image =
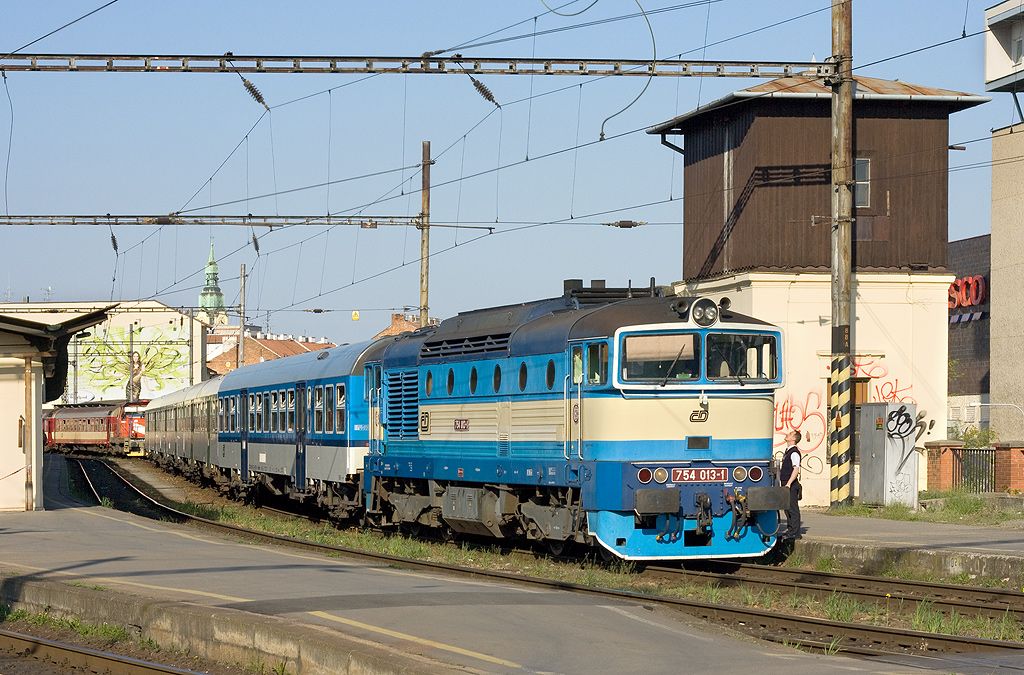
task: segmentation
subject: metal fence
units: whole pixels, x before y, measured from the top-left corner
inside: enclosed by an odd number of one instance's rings
[[[995,470],[996,452],[995,448],[958,448],[952,450],[957,460],[952,464],[952,487],[962,489],[969,492],[982,493],[995,492]]]

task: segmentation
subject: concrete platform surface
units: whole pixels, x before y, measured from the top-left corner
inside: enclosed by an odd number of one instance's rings
[[[889,520],[878,518],[847,516],[836,516],[810,511],[803,514],[803,539],[797,542],[797,549],[814,558],[834,556],[865,573],[892,573],[894,567],[904,566],[941,575],[965,574],[1024,583],[1024,528],[1008,526],[996,527]]]
[[[246,544],[173,524],[156,522],[100,507],[80,505],[67,494],[65,461],[48,455],[45,468],[47,512],[0,514],[4,546],[0,554],[4,594],[34,594],[33,607],[62,602],[52,581],[78,582],[74,585],[59,584],[85,614],[136,616],[140,632],[157,631],[162,645],[171,640],[200,652],[197,640],[223,641],[286,656],[306,649],[305,640],[323,647],[333,634],[339,641],[375,652],[371,661],[379,666],[393,656],[393,669],[367,665],[366,659],[348,672],[441,672],[451,668],[480,672],[610,673],[627,672],[671,673],[743,668],[768,673],[875,672],[922,672],[914,668],[811,654],[742,637],[726,636],[714,627],[634,602],[601,600],[580,595],[410,571],[279,548]],[[345,672],[340,664],[334,669],[303,668],[303,672]],[[278,662],[272,657],[259,657],[272,668]],[[144,599],[145,607],[131,605],[131,598]],[[175,630],[191,633],[175,639]]]

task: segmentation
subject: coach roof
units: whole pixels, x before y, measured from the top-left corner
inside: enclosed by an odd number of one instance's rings
[[[365,355],[377,342],[368,341],[319,350],[288,357],[266,361],[237,369],[225,374],[221,391],[236,391],[244,388],[248,389],[356,374],[361,374],[362,363],[366,360]]]

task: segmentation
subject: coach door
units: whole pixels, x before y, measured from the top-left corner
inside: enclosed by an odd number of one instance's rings
[[[582,388],[584,380],[584,346],[580,344],[570,345],[569,356],[563,387],[563,394],[565,405],[566,427],[566,437],[564,442],[563,453],[564,458],[568,459],[582,456]]]
[[[368,406],[368,454],[380,454],[383,437],[382,433],[381,406],[381,364],[371,364],[364,367],[364,378],[365,394]]]
[[[239,396],[239,407],[238,424],[240,431],[240,477],[243,482],[247,482],[249,475],[248,447],[249,437],[249,428],[248,424],[249,414],[248,389],[241,389]]]
[[[308,410],[310,402],[308,396],[308,389],[306,383],[302,382],[296,384],[295,394],[296,398],[296,449],[294,478],[296,490],[304,491],[306,487],[306,440],[308,421]]]

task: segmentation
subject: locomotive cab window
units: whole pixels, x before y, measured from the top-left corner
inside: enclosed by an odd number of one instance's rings
[[[698,379],[700,375],[700,345],[698,333],[670,333],[630,335],[624,339],[621,360],[621,381],[639,382],[678,383]]]
[[[602,385],[607,382],[608,362],[608,351],[607,344],[602,343],[588,345],[587,352],[587,383],[591,385]]]
[[[772,335],[758,334],[720,334],[712,333],[707,336],[707,366],[708,378],[714,380],[736,380],[741,384],[747,380],[768,381],[778,379],[776,338]]]

